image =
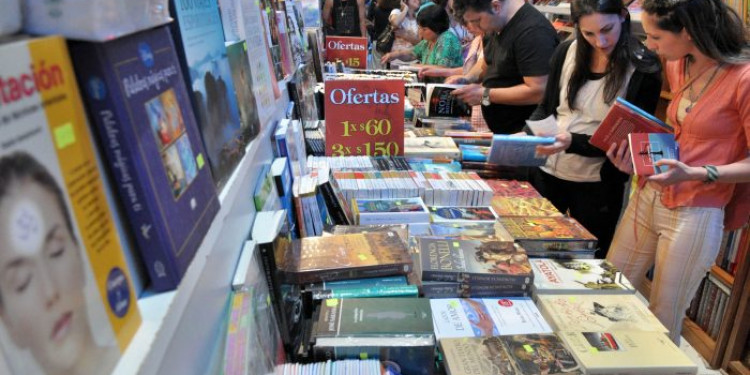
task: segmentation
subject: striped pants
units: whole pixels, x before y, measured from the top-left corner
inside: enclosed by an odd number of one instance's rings
[[[661,192],[648,184],[644,188],[637,190],[630,201],[626,210],[617,227],[607,258],[622,271],[625,276],[638,288],[643,284],[646,272],[655,263],[655,270],[649,298],[649,308],[670,331],[670,337],[678,346],[685,313],[703,278],[713,264],[718,253],[723,231],[723,209],[700,207],[681,207],[670,209],[663,206],[660,200]]]

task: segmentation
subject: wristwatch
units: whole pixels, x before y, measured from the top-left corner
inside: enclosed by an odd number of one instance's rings
[[[491,104],[490,97],[490,88],[487,87],[486,89],[485,87],[482,95],[481,104],[483,106],[488,106]]]

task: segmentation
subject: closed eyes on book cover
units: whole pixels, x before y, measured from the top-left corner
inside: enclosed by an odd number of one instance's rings
[[[154,289],[160,291],[174,289],[179,283],[219,208],[218,200],[180,69],[169,29],[161,27],[104,43],[71,43],[70,47],[89,114],[105,155],[107,167],[114,178],[121,203],[125,208],[130,226],[144,260]]]

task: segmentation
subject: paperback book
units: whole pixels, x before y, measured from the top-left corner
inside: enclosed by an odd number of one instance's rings
[[[588,142],[606,152],[613,143],[618,144],[627,139],[627,135],[631,133],[673,133],[673,128],[669,125],[620,97],[619,96]]]
[[[427,208],[419,197],[413,198],[375,199],[354,199],[352,203],[353,214],[358,225],[389,224],[430,223],[430,214]]]
[[[529,253],[551,250],[566,250],[595,249],[597,245],[597,239],[579,223],[571,217],[540,217],[502,217],[498,219],[510,237],[520,244]]]
[[[471,116],[472,107],[461,100],[451,93],[456,89],[462,87],[462,85],[434,84],[428,84],[426,87],[425,115],[428,117],[467,117]]]
[[[487,179],[486,182],[493,190],[495,196],[527,198],[542,198],[541,194],[528,182],[524,181],[495,179]]]
[[[433,137],[404,138],[404,156],[408,158],[450,159],[460,159],[461,152],[451,137],[441,137],[435,136]]]
[[[499,217],[512,216],[536,216],[540,217],[549,216],[564,216],[547,198],[534,198],[512,197],[494,196],[491,205]]]
[[[585,293],[596,294],[635,294],[635,288],[615,266],[607,260],[597,259],[577,259],[573,260],[563,259],[529,259],[535,275],[533,289],[536,294],[581,294]]]
[[[430,299],[435,335],[437,339],[467,337],[485,337],[503,335],[545,333],[552,333],[551,327],[547,324],[531,298],[447,298],[443,299]]]
[[[261,126],[255,96],[253,89],[252,76],[250,70],[250,63],[247,53],[247,42],[244,40],[236,42],[226,42],[227,56],[231,72],[239,109],[239,116],[241,131],[241,140],[243,144],[247,144],[259,134]]]
[[[504,242],[512,244],[514,241],[500,223],[496,222],[482,222],[478,223],[466,222],[451,223],[447,222],[440,222],[430,224],[431,233],[436,236],[447,238],[482,240],[490,240]]]
[[[444,207],[428,206],[431,218],[431,222],[436,223],[446,222],[451,223],[462,222],[481,223],[479,222],[493,223],[497,220],[497,216],[491,207],[462,207],[442,206]]]
[[[502,283],[482,284],[466,282],[451,282],[429,281],[422,281],[420,287],[421,294],[427,298],[469,298],[502,297],[506,298],[517,297],[531,297],[531,287],[527,284],[512,284]]]
[[[670,168],[667,166],[656,166],[655,163],[662,159],[666,159],[679,160],[679,146],[675,139],[674,133],[632,133],[628,135],[628,139],[633,167],[635,174],[639,176],[648,176],[665,172]]]
[[[536,146],[551,145],[555,142],[555,137],[545,137],[518,135],[511,135],[497,134],[493,136],[492,144],[487,159],[487,163],[505,166],[542,166],[546,163],[547,157],[536,152]]]

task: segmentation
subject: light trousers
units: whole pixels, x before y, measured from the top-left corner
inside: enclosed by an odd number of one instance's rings
[[[616,230],[607,258],[622,271],[625,276],[639,289],[645,279],[645,274],[651,266],[655,265],[654,276],[652,281],[649,308],[669,330],[672,341],[679,345],[682,324],[686,311],[702,280],[713,264],[718,253],[723,231],[723,209],[704,207],[680,207],[673,209],[666,208],[660,201],[661,192],[647,184],[644,188],[636,190]]]

